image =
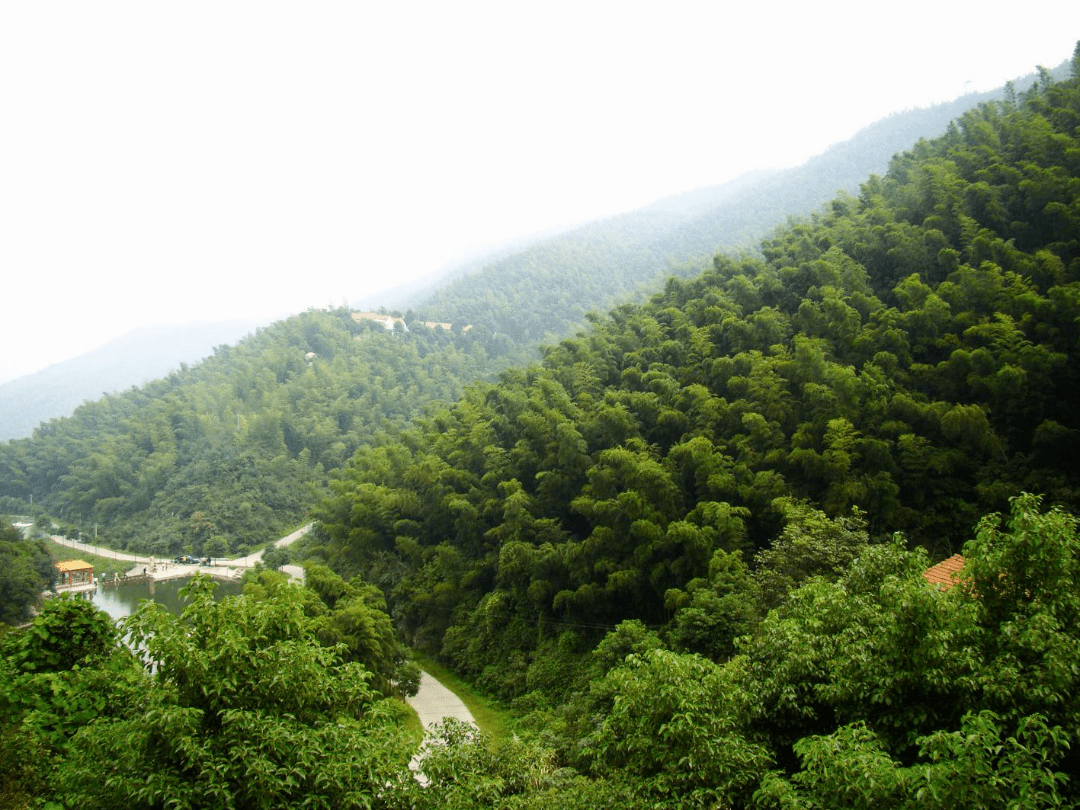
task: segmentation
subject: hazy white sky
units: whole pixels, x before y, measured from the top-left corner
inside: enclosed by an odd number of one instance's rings
[[[280,316],[361,296],[433,270],[480,245],[636,208],[671,193],[722,182],[752,168],[793,166],[891,112],[992,88],[1041,64],[1051,67],[1069,57],[1080,34],[1080,2],[1049,0],[1027,9],[1014,3],[937,0],[888,5],[862,2],[508,2],[240,2],[81,1],[0,3],[0,382],[76,355],[145,323]]]

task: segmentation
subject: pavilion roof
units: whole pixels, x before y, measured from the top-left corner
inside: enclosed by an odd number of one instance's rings
[[[54,565],[60,572],[83,570],[92,570],[93,566],[85,561],[76,559],[77,560],[71,560],[59,561]]]

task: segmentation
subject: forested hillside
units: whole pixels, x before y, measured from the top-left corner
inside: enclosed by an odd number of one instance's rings
[[[53,599],[25,633],[0,629],[0,801],[13,806],[143,807],[278,806],[405,808],[905,808],[1076,807],[1080,802],[1080,467],[1080,364],[1080,42],[1066,82],[1043,74],[1033,90],[965,113],[944,135],[894,157],[888,172],[766,240],[758,257],[721,257],[694,279],[672,279],[645,304],[620,306],[528,368],[511,369],[416,418],[411,392],[455,387],[501,344],[482,330],[388,331],[340,312],[303,314],[191,371],[205,386],[165,380],[144,407],[145,388],[85,410],[98,419],[52,422],[82,454],[54,459],[62,443],[12,443],[3,458],[16,483],[39,486],[70,468],[80,487],[55,486],[48,499],[119,521],[143,479],[164,482],[147,497],[164,530],[171,502],[191,543],[233,512],[185,516],[221,464],[231,492],[291,514],[288,499],[357,447],[320,511],[322,536],[302,586],[266,570],[248,575],[244,597],[215,602],[209,581],[195,579],[180,619],[147,602],[124,626],[135,652],[85,600]],[[516,710],[519,732],[496,744],[452,722],[422,754],[423,782],[407,766],[413,747],[391,694],[416,684],[390,623],[412,644],[440,657]],[[965,558],[952,587],[932,585],[923,574],[933,559],[957,551]],[[188,488],[172,489],[167,471],[184,452],[201,471]],[[423,380],[397,358],[414,354],[443,364]]]
[[[796,168],[747,174],[725,185],[702,188],[654,203],[643,209],[582,226],[486,263],[477,263],[462,270],[464,275],[411,304],[420,312],[430,310],[458,323],[482,323],[527,345],[558,340],[579,328],[588,311],[605,311],[622,302],[643,300],[671,275],[686,277],[698,274],[717,252],[756,251],[759,240],[790,217],[806,217],[841,191],[855,193],[867,176],[884,173],[893,154],[910,148],[918,139],[942,135],[950,121],[978,103],[1003,97],[1003,91],[964,97],[928,108],[903,111],[875,123]],[[1016,87],[1028,88],[1035,79],[1034,75],[1016,80]],[[1069,71],[1064,64],[1054,72],[1065,78]]]
[[[171,555],[184,548],[200,554],[210,548],[215,556],[264,543],[305,518],[325,485],[327,470],[340,466],[358,447],[384,431],[399,429],[431,399],[455,400],[465,386],[492,367],[481,336],[423,328],[389,332],[376,322],[356,322],[346,310],[307,312],[259,331],[235,347],[221,346],[203,364],[182,368],[165,379],[81,406],[74,417],[47,422],[29,439],[0,446],[0,509],[20,514],[31,501],[64,527],[90,532],[96,523],[99,539],[125,547]]]
[[[552,662],[592,644],[620,620],[637,619],[672,634],[687,649],[720,655],[792,586],[811,574],[835,572],[857,554],[861,542],[897,532],[943,556],[959,549],[983,513],[1008,510],[1010,498],[1029,490],[1070,509],[1080,505],[1078,324],[1080,320],[1080,90],[1075,80],[1057,85],[1048,76],[1021,101],[993,102],[966,113],[941,137],[895,157],[886,176],[866,181],[857,197],[841,195],[809,221],[795,222],[762,245],[763,259],[718,257],[712,270],[691,280],[672,279],[646,306],[621,305],[586,332],[549,350],[542,365],[505,372],[497,383],[472,386],[459,404],[442,408],[392,442],[357,454],[322,514],[333,564],[375,582],[389,594],[392,612],[412,642],[436,652],[507,698],[560,691],[569,682]]]
[[[747,246],[790,214],[809,211],[841,187],[850,188],[920,134],[942,131],[951,115],[975,102],[967,96],[947,105],[897,114],[794,170],[746,177],[720,188],[702,189],[514,251],[443,288],[401,314],[411,330],[385,333],[378,326],[353,324],[344,312],[310,311],[267,328],[235,347],[221,346],[204,364],[181,368],[167,379],[86,402],[72,417],[43,423],[32,438],[0,445],[0,509],[15,513],[44,512],[66,532],[96,532],[104,541],[164,554],[233,551],[259,544],[303,518],[322,496],[327,474],[382,431],[399,429],[432,401],[453,402],[469,381],[492,378],[499,369],[535,360],[538,341],[553,342],[583,325],[586,313],[655,290],[669,273],[698,274],[718,247]],[[452,333],[437,333],[420,325],[424,320],[453,323]],[[20,403],[44,392],[19,388]],[[76,380],[63,390],[78,395]]]

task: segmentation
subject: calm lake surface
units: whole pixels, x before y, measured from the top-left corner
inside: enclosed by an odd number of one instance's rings
[[[163,605],[172,613],[179,615],[185,604],[179,596],[179,592],[188,582],[190,578],[183,578],[154,583],[148,582],[138,582],[124,583],[106,588],[99,587],[93,596],[93,601],[96,606],[107,613],[115,620],[128,616],[136,610],[142,600],[150,599]],[[218,581],[215,593],[218,598],[242,593],[242,585],[238,582],[226,582]]]

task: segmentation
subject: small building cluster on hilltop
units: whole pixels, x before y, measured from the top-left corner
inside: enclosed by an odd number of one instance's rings
[[[352,312],[351,317],[358,323],[367,320],[376,322],[382,324],[385,329],[392,331],[399,322],[405,331],[409,331],[408,327],[403,318],[389,315],[384,313],[364,312]],[[446,331],[450,331],[452,327],[452,323],[440,322],[423,322],[426,327],[433,329],[440,327]],[[472,325],[463,326],[463,331],[468,332],[472,327]]]

